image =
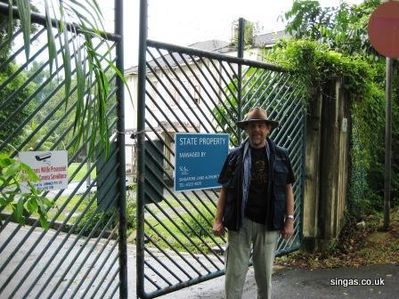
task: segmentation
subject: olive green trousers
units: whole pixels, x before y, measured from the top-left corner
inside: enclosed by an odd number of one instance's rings
[[[252,261],[254,268],[256,284],[257,284],[257,299],[267,299],[271,298],[271,280],[274,257],[279,231],[268,231],[265,225],[257,223],[245,218],[242,227],[238,232],[228,231],[228,245],[225,252],[225,291],[226,299],[241,299],[244,285],[251,255],[251,249],[253,249]]]

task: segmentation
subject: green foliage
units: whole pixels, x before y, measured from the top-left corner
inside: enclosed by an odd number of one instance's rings
[[[80,220],[76,228],[76,233],[77,233],[84,229],[83,235],[88,235],[91,231],[96,230],[93,232],[94,236],[98,236],[105,227],[111,218],[111,220],[105,230],[112,230],[117,224],[117,215],[115,207],[105,211],[98,209],[96,204],[92,204]]]
[[[131,230],[136,228],[137,224],[136,217],[137,204],[136,200],[131,200],[127,199],[126,211],[127,227],[127,228]]]
[[[106,110],[107,104],[110,97],[111,86],[110,81],[106,73],[106,67],[111,66],[119,78],[125,83],[122,71],[117,69],[111,58],[107,59],[112,50],[107,41],[102,23],[104,19],[100,8],[95,0],[85,0],[81,3],[74,1],[52,1],[44,0],[44,10],[47,32],[47,42],[50,67],[52,69],[57,56],[55,39],[57,35],[63,61],[65,92],[68,100],[72,82],[72,66],[76,67],[77,85],[77,105],[75,111],[75,128],[77,137],[76,142],[85,142],[85,136],[90,137],[90,155],[94,153],[95,148],[100,150],[104,148],[108,156],[110,135]],[[18,0],[14,3],[18,9],[22,32],[23,32],[25,53],[28,60],[30,53],[31,31],[31,6],[27,0]],[[53,29],[51,21],[55,16],[58,20],[58,27]],[[94,112],[88,117],[84,117],[90,106],[94,107]],[[7,19],[9,27],[13,27],[13,19]],[[82,33],[84,38],[70,38]],[[99,51],[97,47],[99,43],[104,44]],[[92,83],[96,86],[94,90],[89,89]],[[76,23],[81,27],[74,29]],[[86,74],[86,64],[87,60],[88,74]],[[99,146],[93,146],[99,141]],[[106,63],[101,62],[104,58]],[[88,92],[85,87],[89,86]],[[13,32],[12,28],[9,33]]]
[[[266,60],[281,65],[295,73],[307,92],[308,99],[317,91],[322,90],[326,84],[338,78],[342,78],[344,83],[344,87],[349,93],[355,97],[363,95],[367,92],[368,86],[365,82],[369,82],[373,78],[374,70],[368,66],[368,62],[360,57],[351,57],[332,50],[327,46],[311,40],[291,40],[279,42],[271,51],[265,51]]]
[[[360,4],[351,6],[344,2],[337,7],[321,7],[318,1],[300,0],[295,0],[291,9],[285,14],[285,18],[288,22],[286,29],[287,32],[296,39],[309,39],[317,41],[339,52],[354,55],[366,56],[372,60],[378,59],[375,51],[371,46],[368,39],[367,26],[369,17],[376,7],[380,4],[381,0],[366,0]]]
[[[60,88],[61,80],[59,80],[46,69],[41,70],[37,76],[38,69],[42,66],[38,63],[34,61],[27,72],[27,76],[31,77],[34,73],[33,81],[40,90],[35,91],[35,97],[32,102],[35,107],[41,105],[46,102],[42,107],[35,117],[25,128],[25,137],[30,136],[29,141],[24,148],[27,149],[36,149],[40,142],[40,150],[48,150],[63,136],[62,140],[57,149],[67,149],[67,147],[75,136],[73,130],[70,129],[74,123],[75,114],[73,108],[77,101],[76,90],[67,96],[64,88]],[[32,136],[29,135],[41,124],[40,132]],[[75,152],[73,148],[69,147],[68,153],[71,157]],[[41,143],[42,137],[47,134],[50,134],[44,143]],[[75,75],[72,79],[72,85],[77,86]]]
[[[385,121],[384,112],[384,94],[383,89],[370,82],[369,93],[362,97],[362,101],[352,103],[352,120],[351,163],[352,165],[348,204],[351,212],[354,216],[359,217],[377,208],[379,203],[382,203],[380,196],[376,194],[381,190],[375,189],[371,184],[372,182],[371,177],[372,169],[378,160],[379,152],[383,147],[379,146],[384,144],[384,125]]]
[[[100,145],[105,148],[106,155],[108,156],[110,148],[109,145],[108,119],[106,114],[107,104],[111,84],[107,75],[103,68],[102,62],[93,44],[91,33],[87,31],[85,34],[85,47],[90,71],[91,71],[88,77],[88,86],[91,86],[94,81],[95,87],[93,93],[96,96],[91,100],[91,89],[88,94],[88,99],[83,97],[83,96],[80,91],[77,95],[82,97],[77,99],[77,104],[74,125],[74,130],[78,136],[75,148],[76,148],[80,145],[82,140],[84,140],[88,137],[90,137],[89,149],[89,155],[93,154],[99,139],[100,141]],[[78,90],[84,90],[86,87],[78,85]],[[86,102],[92,102],[88,106]]]
[[[0,153],[0,207],[4,209],[11,206],[13,213],[13,217],[20,223],[24,223],[24,215],[27,214],[38,213],[41,226],[47,229],[48,228],[47,215],[47,210],[52,206],[52,202],[44,196],[42,194],[43,192],[36,189],[33,183],[39,180],[38,176],[33,171],[29,166],[15,159],[10,158],[8,154]],[[27,192],[22,192],[23,184],[26,185]]]
[[[279,43],[272,51],[267,53],[267,59],[284,66],[297,74],[299,81],[305,88],[309,99],[319,91],[323,92],[330,81],[342,78],[344,88],[351,99],[352,127],[351,154],[351,171],[349,197],[349,206],[351,213],[359,217],[371,210],[382,208],[384,141],[385,114],[384,85],[380,80],[380,73],[383,68],[383,62],[369,63],[368,57],[346,55],[332,50],[327,46],[316,41],[306,40],[292,40]],[[397,197],[398,179],[394,172],[393,187],[393,195]],[[393,166],[398,165],[399,159],[393,159]],[[394,130],[394,138],[399,135],[399,130]],[[399,107],[395,107],[396,112]]]
[[[4,64],[0,72],[0,81],[3,85],[0,91],[0,102],[1,106],[0,113],[0,142],[7,142],[5,143],[13,149],[13,144],[19,143],[25,132],[21,134],[15,131],[33,110],[33,105],[24,103],[24,101],[33,93],[35,83],[29,83],[26,87],[20,88],[26,83],[27,79],[26,72],[22,71],[15,75],[18,70],[18,66],[13,61],[5,63],[9,56],[13,32],[16,26],[21,27],[29,34],[36,31],[34,27],[24,21],[30,18],[30,7],[29,2],[23,1],[18,1],[18,5],[23,6],[24,13],[23,20],[18,21],[12,17],[12,12],[7,16],[0,14],[0,40],[3,44],[0,53],[0,62]],[[0,153],[0,210],[12,210],[12,217],[22,225],[25,221],[25,216],[35,213],[39,214],[39,219],[41,226],[47,229],[48,225],[46,213],[53,203],[41,194],[44,193],[36,189],[32,183],[38,181],[37,175],[25,164],[5,153]],[[28,34],[24,34],[25,41],[27,41]],[[29,54],[29,46],[25,51]],[[34,11],[37,8],[32,7]],[[25,189],[23,192],[21,188]]]
[[[114,51],[107,42],[102,23],[103,17],[100,8],[95,0],[86,0],[82,2],[70,1],[52,1],[44,0],[44,12],[47,25],[47,42],[50,67],[50,74],[35,78],[36,83],[31,83],[21,91],[20,87],[27,81],[25,74],[20,74],[13,78],[0,92],[0,127],[0,142],[12,147],[28,136],[29,140],[24,149],[35,148],[44,134],[51,133],[50,137],[41,146],[42,150],[51,148],[60,135],[64,133],[69,126],[75,125],[75,131],[64,138],[64,142],[70,142],[77,135],[76,141],[84,144],[90,139],[89,155],[96,156],[95,150],[105,150],[108,155],[110,140],[109,124],[117,116],[107,114],[116,97],[110,95],[114,84],[114,77],[118,76],[126,84],[121,70],[117,69],[111,57]],[[0,59],[3,63],[9,56],[12,41],[16,32],[14,26],[18,24],[23,33],[24,47],[27,61],[30,55],[31,34],[36,31],[31,22],[31,11],[35,9],[28,0],[7,1],[0,0],[8,4],[10,13],[7,17],[0,15],[0,40],[11,43],[1,48]],[[44,212],[49,204],[45,198],[40,199],[40,194],[30,185],[31,194],[25,195],[20,192],[17,178],[12,184],[2,171],[0,177],[2,183],[1,190],[7,197],[2,194],[0,205],[1,210],[13,204],[18,203],[15,207],[17,218],[22,221],[20,216],[22,211],[38,211],[41,222],[45,216]],[[56,93],[53,97],[36,116],[35,120],[30,122],[16,135],[14,131],[30,115],[34,108],[38,107],[56,87],[59,82],[47,82],[42,90],[37,93],[33,106],[24,104],[24,101],[32,95],[33,85],[40,85],[47,79],[56,77],[53,73],[54,62],[57,63],[57,52],[55,39],[58,35],[57,47],[60,47],[63,63],[65,89]],[[13,63],[8,63],[0,72],[0,82],[5,82],[17,69]],[[75,108],[57,128],[52,128],[71,106]],[[19,162],[6,155],[2,159],[16,166]],[[54,107],[64,99],[66,103],[64,111]],[[12,5],[16,5],[18,12],[18,19],[12,17]],[[32,134],[45,118],[47,123],[36,134]],[[53,28],[51,23],[54,18],[58,18],[57,27]],[[77,90],[75,96],[72,92],[72,83],[76,83]],[[33,65],[31,73],[38,69],[38,65]],[[76,144],[72,150],[76,150],[80,144]],[[74,36],[83,33],[83,38]],[[77,69],[73,77],[73,67]],[[80,29],[74,28],[79,23]],[[67,22],[71,24],[67,29]],[[46,118],[51,115],[51,120]],[[112,70],[107,72],[108,68]]]
[[[318,1],[295,0],[291,9],[285,16],[288,23],[286,30],[295,39],[306,39],[287,42],[281,42],[268,58],[291,69],[296,73],[307,90],[310,97],[315,91],[323,91],[323,86],[334,78],[343,78],[344,86],[351,100],[352,131],[351,140],[351,167],[349,197],[349,207],[352,214],[359,217],[371,210],[382,209],[382,198],[384,186],[384,152],[385,106],[384,94],[385,84],[385,59],[377,54],[368,41],[367,30],[368,21],[371,14],[381,1],[377,0],[367,0],[360,4],[351,6],[343,2],[337,7],[321,8]],[[393,173],[392,190],[393,204],[397,203],[399,196],[399,141],[399,108],[395,100],[393,107],[393,150],[392,167]],[[397,87],[393,93],[399,95]]]
[[[307,37],[314,40],[318,40],[323,36],[319,29],[321,27],[327,27],[332,17],[333,12],[331,8],[328,8],[323,11],[318,1],[301,1],[295,0],[292,7],[290,11],[285,14],[285,19],[289,21],[287,25],[285,30],[297,39],[299,39]]]
[[[96,230],[92,233],[97,237],[105,227],[107,231],[111,231],[114,227],[118,225],[118,212],[115,207],[111,207],[106,210],[99,209],[94,202],[85,213],[77,225],[76,232],[80,231],[84,228],[83,234],[88,235],[92,230]],[[136,209],[137,203],[133,200],[127,200],[126,210],[127,224],[127,229],[131,230],[136,228]],[[105,225],[109,222],[108,226]]]
[[[193,217],[188,216],[184,218],[187,224],[181,220],[179,225],[182,229],[184,233],[191,237],[199,237],[208,236],[211,231],[212,224],[214,219],[214,213],[209,213],[209,211],[203,207],[198,210],[192,210]]]
[[[87,173],[89,169],[89,168],[86,162],[75,175],[73,178],[72,177],[72,175],[76,172],[77,168],[82,164],[80,163],[71,163],[68,167],[68,178],[72,179],[73,182],[80,182],[84,177]],[[90,176],[91,179],[95,179],[96,177],[96,168],[95,168],[91,171]]]
[[[23,136],[15,133],[16,129],[29,114],[32,109],[32,105],[24,105],[23,103],[32,92],[34,83],[16,93],[25,82],[26,82],[27,78],[24,73],[21,73],[16,76],[5,86],[0,91],[0,101],[1,105],[0,114],[0,143],[8,138],[8,143],[12,144],[18,141]],[[0,82],[5,82],[9,77],[13,75],[17,68],[15,64],[11,63],[6,66],[4,70],[0,70]],[[14,111],[18,110],[18,112]]]

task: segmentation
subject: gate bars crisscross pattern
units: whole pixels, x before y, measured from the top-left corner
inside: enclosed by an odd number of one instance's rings
[[[118,57],[121,53],[117,35],[110,35],[109,48],[99,39],[93,36],[92,40],[101,63],[106,66],[111,84],[106,111],[109,122],[109,130],[114,133],[110,154],[106,159],[104,152],[99,152],[96,157],[89,157],[87,153],[88,135],[76,151],[71,148],[76,138],[74,130],[74,119],[77,95],[76,69],[73,62],[76,51],[71,53],[72,67],[71,87],[69,93],[65,95],[64,65],[61,58],[62,52],[56,35],[57,63],[50,74],[46,42],[47,38],[44,18],[35,25],[36,30],[31,39],[32,46],[30,58],[26,59],[23,46],[20,41],[23,32],[18,31],[13,34],[13,46],[6,58],[2,57],[0,64],[1,77],[0,82],[0,106],[3,113],[0,119],[0,153],[10,153],[13,158],[21,151],[42,151],[67,150],[70,173],[68,189],[48,191],[44,194],[53,204],[48,210],[50,230],[41,229],[37,215],[28,215],[26,227],[13,222],[10,209],[1,209],[0,242],[0,298],[112,298],[122,294],[120,275],[122,270],[120,264],[120,250],[121,238],[127,238],[120,224],[120,214],[117,208],[125,199],[124,162],[121,153],[125,151],[115,133],[123,130],[119,109],[123,109],[120,93],[122,87],[114,71],[109,65],[109,60],[120,67]],[[87,108],[91,109],[95,85],[94,81],[91,86],[86,86],[85,95]],[[79,35],[70,34],[68,43],[72,43]],[[7,41],[3,39],[0,45],[1,50],[8,46]],[[87,61],[82,61],[86,71],[88,70]]]
[[[147,47],[145,103],[138,103],[145,106],[144,151],[144,173],[137,174],[144,177],[143,196],[138,198],[138,204],[143,210],[142,225],[138,225],[137,279],[138,295],[142,298],[151,298],[224,274],[223,252],[226,240],[212,236],[212,227],[218,190],[204,190],[177,193],[173,191],[174,153],[174,140],[176,132],[200,132],[205,133],[226,132],[230,133],[230,146],[238,145],[243,136],[234,123],[253,106],[258,105],[268,110],[272,117],[281,121],[281,127],[273,132],[272,138],[280,145],[289,150],[297,180],[294,189],[296,201],[296,235],[289,241],[280,240],[278,244],[278,255],[297,249],[300,244],[300,226],[303,178],[304,152],[304,108],[301,90],[295,86],[296,77],[279,67],[198,50],[147,40]]]

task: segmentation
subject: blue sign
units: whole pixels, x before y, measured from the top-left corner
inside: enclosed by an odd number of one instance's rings
[[[176,133],[175,144],[175,174],[174,187],[175,191],[183,191],[199,189],[207,189],[220,187],[217,181],[225,159],[228,153],[229,134],[214,134],[192,133]]]

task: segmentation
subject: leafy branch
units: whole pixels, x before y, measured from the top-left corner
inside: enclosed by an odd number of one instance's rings
[[[48,229],[47,210],[52,206],[52,202],[43,195],[43,191],[37,189],[34,185],[34,183],[39,181],[39,178],[35,172],[26,164],[16,159],[11,158],[6,154],[0,152],[0,206],[3,210],[8,208],[12,208],[12,215],[16,221],[23,224],[25,220],[25,215],[37,213],[39,216],[39,220],[42,227]]]

